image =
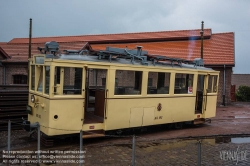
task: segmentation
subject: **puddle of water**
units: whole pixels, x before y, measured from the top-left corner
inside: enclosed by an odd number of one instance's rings
[[[231,142],[231,138],[229,137],[218,137],[214,138],[215,142],[216,143],[230,143]]]
[[[242,116],[235,116],[235,118],[250,118],[250,117]]]
[[[197,145],[197,139],[192,139],[194,140],[182,140],[174,142],[158,143],[142,144],[144,145],[136,145],[141,149],[142,149],[146,152],[151,152],[155,150],[169,150],[177,148],[183,148],[191,144],[195,146]],[[222,143],[233,143],[237,144],[246,143],[250,143],[250,137],[237,137],[231,138],[230,136],[227,136],[223,137],[218,137],[201,139],[201,143],[203,144],[207,144],[214,145]],[[123,144],[117,146],[122,146],[127,147],[131,149],[132,146],[131,145]],[[184,149],[183,151],[185,151]]]
[[[171,149],[183,147],[185,147],[190,143],[195,145],[197,142],[197,140],[183,140],[176,142],[159,144],[148,146],[141,147],[139,148],[143,148],[145,151],[150,152],[156,149],[166,150]],[[226,137],[214,137],[216,138],[211,138],[201,139],[202,143],[207,143],[211,145],[213,145],[221,143],[237,143],[235,144],[244,143],[250,143],[250,137],[240,137],[236,138]]]
[[[231,138],[231,142],[236,144],[245,143],[250,143],[250,137],[241,137],[239,138]]]
[[[168,143],[164,143],[151,146],[140,146],[140,148],[142,148],[147,152],[151,152],[157,149],[164,150],[168,150],[178,148],[185,147],[189,144],[197,145],[195,144],[197,144],[197,140],[180,140],[182,141]],[[202,142],[205,142],[210,144],[213,145],[215,144],[215,139],[213,138],[209,139],[202,139]]]
[[[187,146],[187,144],[192,142],[193,143],[197,142],[197,140],[184,140],[176,142],[165,143],[149,146],[140,146],[140,149],[141,147],[144,151],[149,152],[151,152],[155,150],[156,149],[166,150],[171,149],[183,147]]]
[[[250,118],[249,116],[239,115],[235,115],[237,116],[225,116],[223,117],[231,118],[235,118],[238,119],[236,118],[240,119],[243,118],[241,119],[246,118]]]

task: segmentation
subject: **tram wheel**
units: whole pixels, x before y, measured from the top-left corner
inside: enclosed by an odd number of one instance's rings
[[[179,123],[175,123],[175,129],[181,129],[183,127],[183,123],[181,122],[177,122]]]
[[[123,131],[121,130],[117,130],[116,133],[117,135],[121,135]]]
[[[171,130],[171,128],[172,130],[174,126],[171,122],[170,124],[167,124],[167,129]]]

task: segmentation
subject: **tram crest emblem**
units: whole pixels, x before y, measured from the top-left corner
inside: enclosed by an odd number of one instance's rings
[[[162,108],[162,104],[160,102],[157,107],[157,110],[160,111],[161,111]]]

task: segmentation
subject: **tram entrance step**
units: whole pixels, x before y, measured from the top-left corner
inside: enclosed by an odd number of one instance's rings
[[[104,130],[96,130],[94,131],[84,131],[83,134],[82,138],[86,139],[87,138],[92,138],[101,137],[105,137],[105,133]]]
[[[201,124],[205,123],[205,119],[203,118],[199,118],[201,119],[196,119],[194,120],[194,124]]]

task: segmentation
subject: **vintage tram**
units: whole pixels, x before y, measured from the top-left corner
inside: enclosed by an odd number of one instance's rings
[[[64,50],[64,54],[60,53],[58,44],[55,42],[47,42],[44,48],[38,48],[42,53],[32,57],[29,62],[29,100],[27,108],[28,114],[28,121],[24,122],[31,125],[25,128],[29,130],[33,123],[39,123],[41,132],[48,136],[55,136],[73,134],[83,130],[85,138],[89,137],[104,136],[107,131],[120,131],[132,128],[137,128],[156,125],[167,124],[174,124],[178,126],[185,122],[189,122],[195,124],[205,123],[206,119],[214,117],[216,113],[216,109],[219,72],[203,66],[203,60],[197,57],[194,61],[190,61],[162,56],[150,55],[139,46],[133,50],[107,47],[106,50]]]

